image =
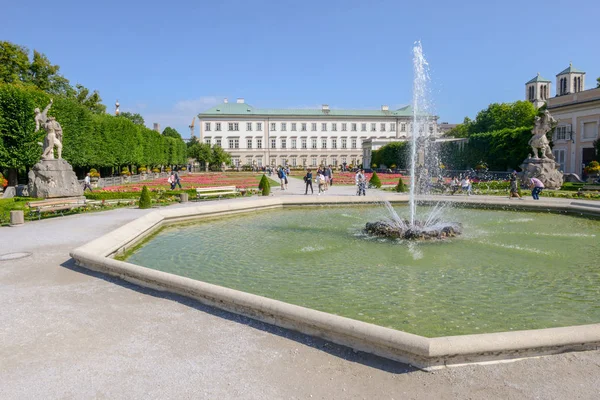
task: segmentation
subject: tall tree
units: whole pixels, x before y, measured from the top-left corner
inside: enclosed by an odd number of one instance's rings
[[[29,77],[29,58],[27,48],[5,41],[0,41],[0,82],[7,83],[16,83],[20,82],[24,83],[28,81]]]
[[[91,95],[89,89],[80,84],[76,84],[76,91],[74,95],[75,100],[80,104],[87,108],[93,113],[100,114],[105,113],[106,109],[105,105],[101,104],[102,98],[101,100],[99,93],[95,90]]]
[[[143,118],[139,113],[121,112],[119,115],[119,117],[127,118],[128,119],[135,124],[143,126],[145,125],[145,122]]]
[[[178,131],[173,128],[169,127],[167,127],[163,130],[162,134],[165,136],[170,137],[177,139],[182,139],[182,138]]]
[[[44,54],[34,50],[33,56],[33,60],[29,66],[29,77],[28,81],[43,91],[53,94],[68,96],[72,95],[73,90],[68,80],[58,73],[60,67],[57,65],[52,65],[48,58]]]

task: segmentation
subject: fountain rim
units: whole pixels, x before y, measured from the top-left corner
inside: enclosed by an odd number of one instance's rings
[[[204,282],[116,260],[114,256],[130,249],[164,226],[191,220],[271,209],[299,206],[366,205],[378,203],[382,198],[369,197],[331,196],[316,199],[299,196],[288,197],[256,198],[202,204],[195,206],[157,210],[143,216],[74,250],[70,254],[79,266],[117,277],[140,286],[173,293],[197,300],[204,304],[306,334],[319,337],[348,347],[412,365],[425,370],[432,370],[454,365],[495,362],[574,351],[600,349],[600,323],[565,327],[440,337],[430,338],[347,318]],[[503,199],[444,199],[459,204],[464,207],[495,208],[534,211],[564,212],[600,218],[600,205],[578,202],[560,203],[548,201],[508,203]],[[391,194],[382,197],[394,204],[408,204],[408,195]],[[423,204],[440,202],[440,198],[423,197],[418,200]]]

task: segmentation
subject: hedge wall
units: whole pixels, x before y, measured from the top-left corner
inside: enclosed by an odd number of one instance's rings
[[[47,114],[55,117],[63,129],[63,157],[76,168],[114,168],[118,170],[124,165],[145,165],[149,166],[168,165],[179,165],[187,163],[186,146],[182,140],[164,136],[157,132],[143,126],[135,124],[128,119],[105,114],[93,114],[77,102],[64,98],[53,96],[54,103]],[[42,110],[50,102],[51,96],[34,88],[8,84],[0,84],[0,167],[20,169],[30,167],[40,159],[42,150],[38,143],[43,141],[45,134],[42,128],[35,134],[34,110],[36,107]]]

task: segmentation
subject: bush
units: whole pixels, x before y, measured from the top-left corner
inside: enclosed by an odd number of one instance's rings
[[[142,166],[138,168],[138,172],[141,173],[145,173],[147,172],[147,168],[144,166]]]
[[[126,176],[132,175],[131,174],[128,168],[123,168],[122,172],[121,170],[121,175]]]
[[[369,183],[371,187],[380,188],[382,185],[380,179],[379,179],[377,174],[375,170],[369,182]]]
[[[407,192],[408,190],[402,179],[403,178],[399,178],[399,181],[395,189],[397,193],[398,192]]]
[[[92,168],[91,170],[90,168],[89,174],[90,172],[90,177],[94,178],[98,178],[100,177],[100,173],[94,168]]]
[[[160,169],[156,168],[153,168],[152,171],[154,173],[160,173]]]
[[[584,172],[589,175],[597,174],[600,173],[600,163],[597,161],[592,161],[584,168]]]
[[[152,207],[152,202],[150,196],[149,189],[145,186],[143,186],[139,202],[139,208],[142,209],[147,209]]]
[[[259,183],[259,184],[258,188],[262,191],[262,195],[264,196],[268,196],[270,193],[270,185],[269,180],[264,173],[263,175]]]

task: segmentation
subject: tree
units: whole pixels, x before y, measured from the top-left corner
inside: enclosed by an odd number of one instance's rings
[[[139,113],[121,112],[119,115],[119,117],[127,118],[128,119],[135,124],[138,125],[144,126],[145,122],[143,118]]]
[[[373,174],[369,182],[372,187],[379,188],[382,186],[380,179],[379,179],[377,174],[376,171],[373,171]]]
[[[0,82],[5,83],[23,83],[28,81],[29,75],[29,58],[27,48],[5,41],[0,41]]]
[[[139,203],[139,208],[142,209],[147,209],[152,207],[152,204],[149,191],[147,187],[144,185],[142,189],[140,198]]]
[[[268,196],[270,193],[270,184],[269,180],[264,173],[259,183],[258,189],[259,188],[262,192],[262,196]]]
[[[216,145],[212,147],[212,163],[219,167],[224,164],[227,165],[231,163],[231,155],[223,150],[220,146]]]
[[[93,113],[98,114],[103,114],[106,110],[106,106],[100,103],[102,100],[97,90],[94,90],[91,95],[90,92],[87,88],[80,84],[77,84],[75,92],[73,96],[77,102],[85,107]]]
[[[405,184],[404,183],[402,179],[402,177],[400,177],[397,185],[395,188],[396,192],[406,192],[408,191]]]
[[[182,139],[182,138],[178,131],[173,128],[169,127],[167,127],[163,130],[162,134],[165,136],[170,137],[177,139]]]
[[[48,58],[44,54],[34,50],[33,56],[33,60],[29,66],[29,77],[28,82],[30,82],[42,91],[49,93],[58,95],[69,96],[73,94],[73,90],[68,80],[58,73],[60,67],[57,65],[52,65]]]

